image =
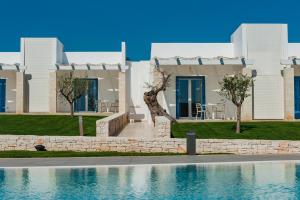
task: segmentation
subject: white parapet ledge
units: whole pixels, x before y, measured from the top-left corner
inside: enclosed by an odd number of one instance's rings
[[[94,64],[89,63],[83,64],[75,64],[77,63],[66,64],[56,63],[54,67],[49,69],[52,71],[63,70],[111,70],[124,72],[130,68],[126,65],[116,64],[108,64],[104,63]]]
[[[282,65],[300,65],[300,58],[298,58],[294,56],[291,57],[287,58],[289,59],[282,59],[281,62]]]
[[[157,67],[162,66],[171,66],[190,65],[188,66],[195,65],[242,65],[244,66],[249,65],[253,65],[253,60],[249,60],[242,57],[235,58],[219,57],[210,58],[196,57],[189,58],[183,57],[177,57],[163,58],[155,57],[151,59],[150,63],[155,66]]]
[[[15,71],[19,71],[17,72],[23,71],[25,70],[25,66],[22,65],[18,63],[10,64],[4,63],[0,63],[0,71],[4,70]]]

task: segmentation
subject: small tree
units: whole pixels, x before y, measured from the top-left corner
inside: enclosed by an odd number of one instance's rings
[[[85,95],[88,87],[88,82],[86,79],[74,78],[73,76],[73,72],[70,72],[70,74],[66,76],[65,75],[58,78],[58,85],[57,92],[69,103],[70,109],[70,114],[73,118],[74,114],[73,103],[78,99],[84,95]]]
[[[253,81],[252,77],[238,73],[237,75],[231,76],[226,75],[223,79],[219,84],[221,88],[219,94],[224,97],[233,102],[237,109],[236,126],[236,133],[240,133],[241,113],[241,108],[243,103],[246,98],[250,96],[248,92],[249,89],[252,85]]]
[[[158,69],[155,69],[154,73],[156,73],[159,78],[155,83],[149,84],[151,83],[146,83],[146,87],[150,90],[144,93],[144,100],[150,112],[152,120],[155,126],[155,117],[158,116],[164,116],[168,118],[171,122],[171,123],[175,123],[177,121],[173,117],[169,115],[163,107],[158,103],[157,96],[159,92],[164,91],[165,91],[169,84],[170,79],[171,75],[157,68]]]

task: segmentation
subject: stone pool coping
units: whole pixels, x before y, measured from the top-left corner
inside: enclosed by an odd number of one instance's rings
[[[176,156],[132,156],[110,157],[76,157],[62,158],[0,158],[0,168],[13,167],[21,168],[34,167],[85,167],[108,166],[135,165],[146,165],[175,164],[197,164],[222,163],[249,162],[272,161],[283,161],[295,161],[300,162],[300,155],[290,154],[284,155],[204,155],[190,156],[186,155]]]

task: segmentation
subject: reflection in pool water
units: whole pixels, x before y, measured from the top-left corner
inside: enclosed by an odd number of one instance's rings
[[[106,167],[90,168],[40,168],[18,169],[9,168],[5,169],[0,169],[0,199],[23,199],[27,200],[36,199],[61,199],[65,200],[86,199],[194,199],[300,199],[300,165],[290,162],[275,162],[273,163],[239,164],[220,164],[198,165],[162,165],[152,166],[148,165],[140,166]]]

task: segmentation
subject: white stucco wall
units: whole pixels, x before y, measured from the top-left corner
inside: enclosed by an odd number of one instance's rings
[[[100,51],[80,52],[64,52],[63,50],[61,54],[62,60],[57,62],[59,62],[65,64],[69,64],[73,63],[80,64],[85,64],[89,63],[94,64],[98,64],[102,63],[109,64],[118,64],[125,65],[126,63],[126,43],[122,42],[120,46],[121,51],[114,51],[108,52]]]
[[[55,51],[56,55],[56,62],[58,63],[62,63],[64,58],[64,46],[58,39],[56,42],[56,53]]]
[[[29,112],[49,112],[49,69],[53,67],[57,61],[57,46],[59,42],[56,38],[22,38],[22,47],[21,52],[26,70],[28,85],[27,91],[29,95]]]
[[[247,45],[247,58],[255,61],[253,68],[256,70],[257,74],[254,83],[254,119],[284,119],[284,103],[283,78],[281,72],[283,68],[281,64],[281,59],[287,58],[287,26],[283,24],[265,24],[261,25],[255,24],[249,24],[244,27],[246,31]]]
[[[130,99],[130,113],[135,115],[139,115],[137,117],[143,120],[151,122],[150,121],[151,119],[150,114],[148,108],[143,99],[143,95],[146,90],[147,92],[146,83],[151,83],[153,79],[152,74],[152,69],[150,66],[150,62],[148,61],[141,61],[139,62],[130,62],[130,94],[131,92]]]
[[[300,43],[288,43],[288,57],[292,57],[297,56],[295,57],[300,57]]]
[[[247,58],[247,52],[246,37],[246,33],[245,24],[241,24],[231,36],[231,41],[233,45],[233,51],[234,57],[243,57]]]
[[[84,64],[88,63],[97,64],[103,63],[110,64],[115,64],[122,63],[122,53],[120,52],[65,52],[63,58],[63,63],[69,63]]]
[[[20,52],[0,52],[0,63],[10,64],[21,63],[21,61]]]
[[[151,48],[151,58],[156,57],[167,58],[177,56],[190,58],[191,57],[196,57],[198,56],[211,58],[220,56],[227,57],[235,57],[234,55],[234,51],[233,44],[231,43],[152,43]]]

